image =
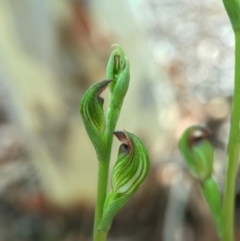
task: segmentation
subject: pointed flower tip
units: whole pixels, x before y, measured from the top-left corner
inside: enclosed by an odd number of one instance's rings
[[[113,133],[122,144],[119,148],[119,153],[128,154],[133,150],[132,142],[131,141],[129,137],[127,132],[125,130],[123,131],[114,131]]]
[[[115,43],[110,46],[113,48],[119,48],[121,46],[119,44]]]
[[[114,48],[122,52],[123,54],[124,52],[122,48],[119,44],[115,43],[111,45],[111,48]]]
[[[99,83],[98,82],[95,86],[96,88],[94,89],[98,90],[96,92],[97,95],[100,95],[108,86],[113,80],[109,79],[108,80],[104,80]]]
[[[122,131],[116,131],[112,132],[118,139],[119,141],[125,144],[129,144],[127,145],[131,144],[131,142],[129,138],[128,134],[126,130]]]
[[[100,95],[108,86],[113,80],[104,80],[91,86],[85,93],[81,101],[80,108],[80,112],[83,117],[88,113],[88,117],[91,117],[91,111],[93,115],[94,114],[93,112],[95,108],[98,108],[98,104],[100,104],[102,105],[104,100],[100,96]]]
[[[113,80],[111,79],[107,79],[109,80],[104,80],[93,85],[87,90],[83,96],[81,103],[86,99],[91,98],[93,98],[100,95],[108,86]]]

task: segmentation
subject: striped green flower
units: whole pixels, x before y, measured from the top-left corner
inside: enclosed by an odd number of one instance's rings
[[[122,143],[119,149],[117,162],[114,166],[113,170],[112,179],[112,186],[113,192],[117,193],[126,194],[130,194],[136,191],[142,182],[145,178],[148,172],[149,168],[149,158],[145,147],[141,141],[134,135],[130,133],[119,131],[114,132],[114,134]]]
[[[80,109],[80,113],[82,117],[83,121],[89,137],[98,155],[105,152],[104,129],[105,131],[106,126],[105,115],[104,117],[103,106],[104,100],[100,95],[108,86],[111,81],[112,80],[105,80],[95,84],[88,89],[84,95],[81,102]]]
[[[104,207],[103,215],[99,227],[99,231],[106,231],[110,228],[112,221],[114,217],[118,212],[127,202],[138,189],[141,184],[144,180],[149,170],[149,157],[146,149],[142,142],[134,135],[125,131],[116,131],[112,133],[122,142],[122,143],[119,149],[118,156],[116,163],[114,166],[112,176],[112,189],[108,195],[105,202]]]

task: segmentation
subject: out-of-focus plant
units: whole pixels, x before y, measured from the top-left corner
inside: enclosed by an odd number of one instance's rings
[[[126,203],[138,189],[148,173],[149,167],[149,159],[147,151],[145,147],[138,137],[126,131],[114,131],[118,120],[123,102],[128,89],[130,77],[129,62],[121,48],[117,44],[115,49],[110,56],[107,68],[107,80],[104,80],[90,87],[83,96],[80,107],[80,112],[88,135],[95,149],[98,161],[98,182],[93,233],[93,241],[102,241],[106,240],[107,234],[113,219],[117,213]],[[112,189],[107,196],[107,189],[109,165],[112,147],[113,135],[115,135],[122,143],[119,148],[118,156],[112,172]],[[110,97],[107,118],[105,118],[103,108],[104,100],[100,95],[108,86],[110,90]]]
[[[235,77],[231,121],[229,138],[227,152],[227,161],[226,178],[223,199],[222,201],[217,186],[211,176],[213,159],[213,148],[208,139],[210,132],[206,128],[198,126],[194,126],[187,129],[183,134],[180,140],[179,145],[181,151],[185,159],[190,172],[202,182],[202,192],[208,204],[213,216],[221,240],[226,241],[234,241],[234,223],[235,201],[235,195],[236,177],[237,173],[240,148],[240,130],[239,126],[240,120],[240,0],[222,0],[232,25],[235,37]]]
[[[236,178],[238,166],[238,162],[240,149],[240,134],[239,136],[240,130],[239,126],[240,120],[240,0],[223,0],[224,5],[227,12],[232,25],[235,37],[235,74],[234,89],[232,107],[232,111],[230,132],[228,144],[228,156],[226,177],[226,181],[224,193],[223,204],[223,226],[224,240],[228,241],[232,241],[234,238],[234,222],[235,200],[235,194]]]
[[[211,211],[213,218],[214,218],[219,236],[222,237],[222,215],[221,198],[219,190],[217,185],[212,177],[213,166],[214,154],[214,150],[209,140],[210,135],[211,137],[211,132],[208,128],[201,126],[191,126],[183,133],[180,139],[179,144],[179,148],[183,155],[186,162],[188,168],[191,174],[199,180],[201,184],[202,193]]]

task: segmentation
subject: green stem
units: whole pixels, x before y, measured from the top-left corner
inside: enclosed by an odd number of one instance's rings
[[[220,194],[219,189],[215,181],[211,177],[203,181],[202,182],[202,192],[208,205],[214,219],[218,234],[219,238],[222,239],[222,205],[221,198]]]
[[[113,134],[112,133],[115,129],[118,118],[119,117],[120,109],[115,109],[110,106],[108,116],[108,120],[105,132],[105,136],[107,147],[107,148],[106,152],[103,159],[102,157],[102,160],[98,160],[99,165],[98,168],[98,179],[97,196],[95,210],[94,223],[93,236],[93,240],[96,241],[105,241],[107,236],[107,233],[98,231],[98,227],[100,223],[102,217],[104,204],[106,197],[107,192],[108,178],[109,166],[111,154],[113,138]],[[111,96],[110,98],[110,104],[111,102]]]
[[[98,179],[97,196],[95,210],[94,223],[93,236],[93,240],[96,241],[105,241],[106,239],[106,233],[100,232],[98,230],[99,223],[100,223],[103,211],[104,202],[106,197],[107,188],[108,178],[108,162],[107,164],[106,160],[99,160],[98,163]]]
[[[232,114],[230,131],[228,147],[228,157],[227,168],[225,189],[224,193],[223,206],[223,227],[222,225],[224,241],[234,241],[234,221],[235,199],[235,192],[236,178],[240,148],[239,141],[239,132],[240,110],[240,31],[235,31],[235,82],[233,98],[232,109]]]

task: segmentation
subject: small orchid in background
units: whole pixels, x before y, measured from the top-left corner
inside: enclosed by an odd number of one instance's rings
[[[192,174],[197,178],[201,180],[205,180],[211,176],[213,168],[214,150],[209,140],[211,133],[210,129],[202,126],[192,126],[187,129],[183,134],[179,142],[179,148],[183,154],[188,167]]]
[[[214,156],[214,149],[209,139],[211,136],[211,131],[209,128],[202,126],[191,126],[183,133],[179,141],[179,148],[183,156],[189,170],[194,177],[198,179],[201,185],[202,193],[210,209],[216,224],[217,230],[220,237],[222,236],[222,226],[221,228],[222,220],[222,213],[220,192],[216,183],[212,177]]]
[[[119,117],[124,99],[128,89],[130,78],[129,62],[120,46],[114,44],[115,49],[110,56],[107,67],[107,79],[93,85],[87,90],[82,99],[80,107],[80,113],[82,117],[85,128],[92,143],[95,149],[98,161],[98,183],[97,198],[95,212],[93,236],[93,241],[105,241],[113,219],[118,212],[127,202],[138,189],[140,185],[144,180],[149,170],[149,157],[146,149],[143,143],[133,134],[123,131],[114,131]],[[113,135],[115,135],[122,143],[119,149],[117,160],[114,166],[112,176],[112,189],[107,196],[107,188],[109,167],[112,145]],[[109,102],[107,118],[105,119],[103,108],[104,100],[100,95],[108,86],[110,90],[110,102]]]

